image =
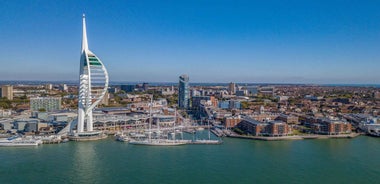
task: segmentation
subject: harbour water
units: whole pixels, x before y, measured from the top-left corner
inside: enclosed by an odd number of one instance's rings
[[[183,184],[188,183],[377,183],[380,179],[380,139],[371,137],[362,136],[352,139],[326,139],[320,140],[266,141],[225,138],[222,145],[189,145],[170,147],[140,146],[115,141],[111,138],[99,141],[89,142],[71,142],[54,145],[43,145],[38,147],[16,148],[0,148],[0,183],[179,183]]]

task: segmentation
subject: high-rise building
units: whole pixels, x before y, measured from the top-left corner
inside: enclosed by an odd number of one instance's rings
[[[13,86],[9,85],[5,85],[1,87],[1,92],[0,97],[5,97],[10,100],[13,100]]]
[[[89,50],[88,46],[86,28],[85,17],[83,14],[83,31],[82,46],[80,62],[80,75],[79,80],[80,80],[78,100],[78,119],[77,132],[81,133],[85,131],[85,124],[86,126],[86,131],[93,131],[93,122],[92,109],[98,105],[106,94],[108,87],[108,82],[109,82],[107,70],[101,61],[94,53]],[[99,89],[102,92],[97,93]]]
[[[189,77],[186,75],[181,75],[179,78],[178,98],[178,102],[179,108],[186,109],[188,109],[190,105],[190,96],[189,81]]]
[[[134,92],[136,87],[136,85],[120,85],[120,89],[123,90],[123,91],[128,93],[129,92]]]
[[[68,87],[67,84],[63,84],[63,91],[68,91]]]
[[[53,89],[53,85],[51,84],[45,84],[45,89],[48,90],[52,90]]]
[[[147,91],[149,87],[149,84],[144,82],[142,86],[142,89],[145,91]]]
[[[31,111],[39,111],[40,109],[44,109],[49,112],[52,111],[60,110],[61,108],[61,97],[33,97],[35,98],[30,98],[30,107]]]
[[[230,95],[232,95],[236,93],[236,84],[231,82],[228,87],[228,91]]]

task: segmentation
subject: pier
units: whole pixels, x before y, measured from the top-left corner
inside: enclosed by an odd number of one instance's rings
[[[214,140],[195,140],[197,141],[193,141],[186,143],[188,144],[192,144],[197,145],[201,144],[212,145],[216,145],[224,143],[222,142],[224,141]]]

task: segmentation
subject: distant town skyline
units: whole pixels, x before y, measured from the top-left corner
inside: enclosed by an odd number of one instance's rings
[[[3,65],[0,69],[0,80],[79,80],[78,71],[81,42],[82,14],[86,13],[90,48],[97,54],[107,67],[111,81],[178,82],[178,75],[187,74],[191,82],[284,83],[359,84],[380,84],[380,74],[378,70],[380,66],[380,20],[379,1],[340,1],[336,0],[306,1],[226,1],[222,0],[198,1],[88,1],[51,1],[45,0],[37,1],[22,1],[0,0],[0,61]]]

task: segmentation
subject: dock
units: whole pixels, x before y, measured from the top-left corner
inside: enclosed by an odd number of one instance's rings
[[[62,140],[42,140],[43,144],[58,144],[62,142]]]
[[[195,140],[197,141],[193,141],[186,143],[189,144],[195,144],[193,145],[199,144],[197,145],[201,144],[214,145],[222,144],[224,142],[217,140]]]
[[[218,137],[223,137],[228,136],[220,129],[217,128],[209,130],[215,135]]]

